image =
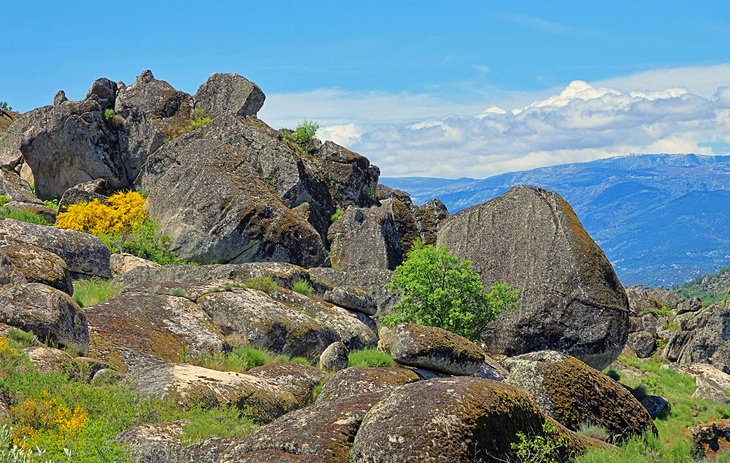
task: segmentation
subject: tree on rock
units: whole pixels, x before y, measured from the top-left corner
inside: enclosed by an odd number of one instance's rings
[[[495,283],[487,293],[479,276],[474,270],[471,261],[460,259],[450,253],[445,246],[437,247],[416,242],[403,264],[397,267],[387,287],[390,290],[400,292],[401,300],[396,305],[393,312],[383,318],[382,323],[387,326],[393,326],[399,323],[417,323],[423,325],[441,327],[472,340],[478,339],[485,326],[503,311],[518,307],[520,289],[513,289],[503,283]]]

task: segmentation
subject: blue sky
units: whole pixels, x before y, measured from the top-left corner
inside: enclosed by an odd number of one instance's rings
[[[725,125],[725,104],[717,89],[730,85],[730,2],[617,1],[597,3],[584,1],[454,2],[416,1],[228,2],[65,2],[1,1],[2,20],[0,98],[22,112],[51,102],[57,89],[64,89],[70,98],[81,99],[94,79],[103,76],[129,83],[144,69],[152,69],[156,76],[191,94],[212,72],[237,72],[258,83],[269,97],[259,116],[274,127],[291,126],[304,119],[316,119],[323,127],[320,135],[348,145],[378,162],[386,175],[483,176],[507,170],[656,149],[713,153],[727,149],[730,136]],[[588,129],[583,122],[566,127],[565,119],[611,117],[618,112],[633,122],[592,128],[588,133],[555,133],[561,129]],[[666,120],[666,108],[676,112],[685,107],[692,120]],[[560,94],[572,88],[557,105],[527,106]],[[624,132],[637,125],[645,129],[646,140]],[[594,92],[570,83],[577,80],[611,92]],[[604,141],[586,146],[580,140],[587,135]],[[669,88],[683,88],[687,93],[657,94]],[[669,137],[670,130],[689,134],[680,140]],[[541,143],[525,143],[526,132]],[[618,101],[617,93],[632,101]],[[637,138],[633,143],[617,142]]]

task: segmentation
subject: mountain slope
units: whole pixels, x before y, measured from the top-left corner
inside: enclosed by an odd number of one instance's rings
[[[713,272],[730,261],[730,156],[664,155],[633,155],[590,162],[554,166],[527,171],[503,174],[485,179],[381,178],[383,184],[409,192],[418,204],[436,197],[444,201],[451,213],[488,200],[519,184],[528,184],[543,187],[558,192],[573,206],[587,230],[606,253],[624,284],[676,285],[702,274]]]

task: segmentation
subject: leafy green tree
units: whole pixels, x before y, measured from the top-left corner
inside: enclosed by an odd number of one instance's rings
[[[473,340],[477,340],[487,324],[494,319],[503,311],[517,307],[519,300],[519,290],[510,288],[506,283],[495,283],[487,293],[479,276],[474,270],[471,261],[460,259],[450,253],[446,247],[437,247],[416,242],[403,264],[397,267],[386,287],[390,290],[399,292],[402,298],[396,305],[393,312],[383,318],[382,323],[386,326],[393,326],[399,323],[417,323],[423,325],[440,327]]]
[[[12,111],[12,107],[10,107],[6,101],[0,101],[0,110],[11,111]]]

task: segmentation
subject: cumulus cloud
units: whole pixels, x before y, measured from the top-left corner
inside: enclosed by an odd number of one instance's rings
[[[730,64],[706,67],[653,71],[592,83],[574,81],[563,89],[532,93],[488,89],[481,95],[464,102],[430,94],[396,94],[331,90],[269,96],[261,116],[273,125],[294,126],[304,118],[316,120],[322,125],[317,137],[335,141],[367,156],[380,167],[384,176],[484,177],[500,173],[563,163],[584,161],[633,153],[673,153],[730,154],[730,83],[727,77]]]
[[[378,165],[386,176],[483,177],[500,173],[568,162],[584,161],[632,153],[680,153],[715,154],[712,148],[730,139],[730,91],[726,88],[719,89],[710,97],[700,96],[678,88],[648,92],[624,92],[604,87],[595,87],[583,81],[575,81],[558,94],[523,107],[506,110],[492,107],[474,116],[455,116],[374,129],[352,138],[351,148],[367,155]]]

